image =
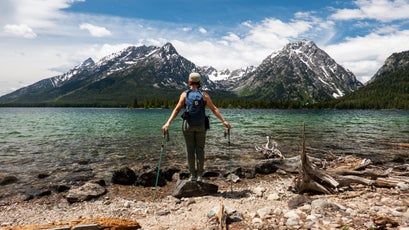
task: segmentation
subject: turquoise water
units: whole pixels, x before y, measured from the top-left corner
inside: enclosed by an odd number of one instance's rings
[[[108,176],[110,171],[118,166],[156,163],[159,157],[162,140],[161,128],[171,113],[171,109],[121,109],[99,108],[0,108],[0,173],[33,174],[45,171],[69,171],[81,162],[87,162],[93,169]],[[388,157],[398,154],[407,154],[409,149],[388,144],[388,143],[409,142],[409,111],[363,111],[359,110],[349,111],[319,110],[221,110],[223,115],[232,125],[230,147],[223,135],[224,128],[214,115],[211,115],[211,128],[207,134],[206,157],[206,165],[217,164],[228,164],[228,154],[231,150],[235,164],[244,164],[249,163],[263,156],[253,150],[255,145],[265,145],[267,135],[277,142],[282,153],[286,156],[294,156],[301,151],[301,130],[304,122],[306,126],[307,147],[330,151],[336,154],[355,154],[361,156],[383,156]],[[179,116],[170,127],[170,142],[165,143],[164,164],[185,164],[184,142],[181,132],[181,120]]]

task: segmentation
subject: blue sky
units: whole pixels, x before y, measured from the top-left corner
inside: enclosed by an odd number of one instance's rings
[[[313,41],[339,63],[354,73],[361,82],[369,80],[382,65],[386,58],[393,53],[409,50],[409,0],[358,0],[352,1],[300,0],[203,0],[199,1],[185,0],[0,0],[0,86],[0,96],[40,80],[64,73],[89,57],[97,61],[103,57],[132,45],[150,45],[161,46],[170,41],[180,54],[198,65],[209,65],[221,70],[227,68],[232,69],[245,67],[251,65],[257,66],[270,54],[283,48],[287,43],[305,39]]]

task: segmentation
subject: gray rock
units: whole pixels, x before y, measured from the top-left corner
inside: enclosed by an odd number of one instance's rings
[[[271,207],[266,207],[262,208],[258,210],[257,211],[258,216],[262,219],[265,219],[273,213],[273,208]]]
[[[240,177],[235,174],[228,174],[227,176],[227,180],[230,181],[234,181],[232,182],[236,183],[240,181]]]
[[[299,195],[293,198],[288,201],[288,206],[290,209],[294,209],[304,205],[306,203],[310,203],[311,201],[311,199],[307,196],[303,195]]]
[[[299,224],[300,217],[295,210],[291,210],[287,212],[283,215],[287,218],[289,218],[286,221],[286,225],[289,226],[294,226]]]
[[[266,188],[261,186],[259,186],[253,189],[254,194],[258,197],[263,197],[264,193],[266,192]]]
[[[229,214],[228,220],[229,218],[230,222],[239,222],[244,221],[244,216],[239,212],[236,212],[232,213],[230,216]]]
[[[51,190],[47,188],[38,188],[40,189],[34,188],[29,188],[26,192],[26,198],[25,196],[24,201],[26,201],[39,197],[51,195]]]
[[[134,171],[131,169],[127,167],[124,167],[120,169],[113,172],[112,179],[111,178],[112,183],[116,184],[127,185],[133,185],[135,182],[137,177]]]
[[[193,181],[183,180],[178,180],[174,189],[173,188],[172,196],[173,196],[177,198],[188,197],[193,197],[210,195],[215,194],[218,192],[218,186],[214,184]]]
[[[100,196],[106,193],[106,188],[98,184],[94,183],[87,183],[83,185],[83,186],[69,190],[66,196],[67,201],[71,203],[86,201]]]
[[[138,176],[136,180],[135,184],[138,185],[146,187],[154,187],[156,183],[157,173],[157,168],[151,168],[148,166],[146,166],[139,170],[138,171]],[[158,182],[157,186],[165,186],[167,182],[166,181],[162,174],[162,171],[159,172]]]
[[[405,191],[409,190],[409,184],[403,182],[399,182],[397,185],[397,186],[401,191]]]
[[[18,181],[18,178],[12,175],[1,175],[0,173],[0,185],[5,185],[14,183]]]

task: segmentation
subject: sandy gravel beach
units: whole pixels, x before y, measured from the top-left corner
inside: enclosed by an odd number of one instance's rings
[[[281,172],[268,175],[258,175],[253,179],[244,179],[234,184],[232,193],[229,182],[219,178],[207,182],[219,184],[219,194],[208,196],[179,199],[169,196],[176,182],[169,183],[164,187],[158,188],[157,198],[153,200],[153,189],[134,186],[110,185],[106,194],[94,200],[69,204],[62,194],[55,194],[27,201],[16,200],[0,206],[0,229],[33,229],[50,228],[58,226],[66,226],[73,221],[102,218],[107,221],[115,219],[124,221],[122,226],[132,226],[132,223],[138,223],[142,229],[217,229],[217,220],[209,217],[223,204],[229,216],[236,221],[228,224],[229,229],[409,229],[409,193],[399,188],[388,189],[356,185],[345,191],[336,195],[299,195],[290,190],[294,176]]]

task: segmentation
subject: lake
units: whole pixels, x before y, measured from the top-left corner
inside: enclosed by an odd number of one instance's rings
[[[86,164],[98,175],[109,178],[113,170],[123,166],[132,166],[146,164],[157,165],[162,143],[162,126],[167,120],[172,110],[168,109],[82,108],[0,108],[0,173],[18,175],[20,184],[30,185],[39,173],[50,172],[70,172],[82,165]],[[232,125],[230,146],[224,135],[224,126],[211,113],[211,127],[207,134],[206,159],[205,167],[215,163],[228,166],[230,153],[235,165],[251,164],[255,159],[259,159],[263,156],[255,151],[255,145],[265,145],[267,136],[278,143],[278,147],[286,158],[301,152],[302,126],[306,124],[306,141],[307,147],[331,152],[338,155],[351,154],[363,157],[391,158],[396,155],[409,153],[409,149],[391,144],[392,143],[409,143],[409,111],[339,110],[247,110],[221,109],[222,114]],[[163,165],[175,164],[186,165],[185,148],[181,128],[181,119],[179,116],[170,127],[170,142],[165,142]]]

